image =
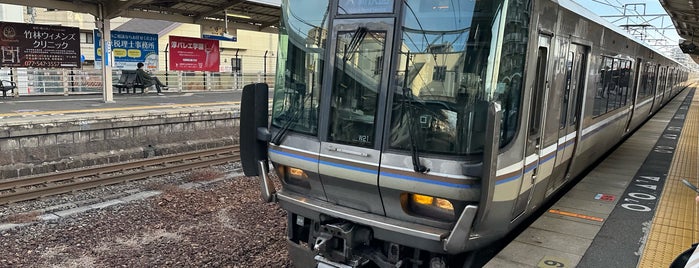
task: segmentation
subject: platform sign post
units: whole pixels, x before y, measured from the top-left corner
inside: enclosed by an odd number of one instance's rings
[[[101,29],[97,29],[101,32],[104,33],[105,37],[102,42],[95,42],[104,46],[103,52],[104,58],[104,65],[100,64],[96,64],[96,66],[101,66],[103,71],[103,101],[106,103],[114,103],[112,84],[111,51],[112,51],[111,40],[111,28],[109,19],[100,19],[100,23]]]

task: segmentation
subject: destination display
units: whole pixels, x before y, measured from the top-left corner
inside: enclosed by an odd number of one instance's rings
[[[7,22],[0,22],[0,46],[1,56],[0,67],[44,68],[77,68],[81,67],[80,40],[79,28],[58,26]]]
[[[340,0],[338,6],[338,14],[360,14],[383,13],[393,13],[394,0]]]

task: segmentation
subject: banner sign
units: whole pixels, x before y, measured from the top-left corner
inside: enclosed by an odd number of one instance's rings
[[[154,34],[116,31],[111,31],[111,49],[114,60],[114,69],[127,69],[135,70],[138,62],[144,62],[144,69],[150,70],[154,71],[158,69],[158,35]],[[102,41],[101,34],[98,30],[94,30],[95,58],[95,67],[101,70],[102,64]]]
[[[0,67],[46,68],[77,68],[81,67],[80,56],[80,37],[79,28],[58,26],[7,22],[0,22],[0,49],[2,53],[0,63]]]
[[[202,34],[202,38],[208,39],[212,39],[216,40],[225,41],[237,42],[237,38],[236,36],[222,35],[204,34]]]
[[[169,56],[170,60],[169,64],[170,70],[185,71],[204,71],[219,72],[220,59],[219,42],[220,41],[216,40],[175,36],[169,36]]]

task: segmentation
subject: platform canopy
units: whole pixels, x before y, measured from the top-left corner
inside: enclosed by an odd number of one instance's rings
[[[0,3],[64,10],[91,14],[98,18],[109,19],[118,17],[139,18],[205,25],[220,25],[225,22],[232,28],[268,32],[277,32],[280,16],[279,0],[186,0],[182,1],[172,0],[34,0],[30,1],[22,0],[0,0]]]
[[[691,55],[692,59],[699,64],[699,0],[695,4],[694,0],[660,0],[660,2],[669,15],[680,37],[685,40],[681,40],[679,45],[683,52]]]

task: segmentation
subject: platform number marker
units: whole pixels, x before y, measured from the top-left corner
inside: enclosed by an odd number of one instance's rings
[[[549,256],[544,256],[540,262],[539,263],[537,267],[543,268],[558,267],[572,267],[569,260],[564,258]]]

